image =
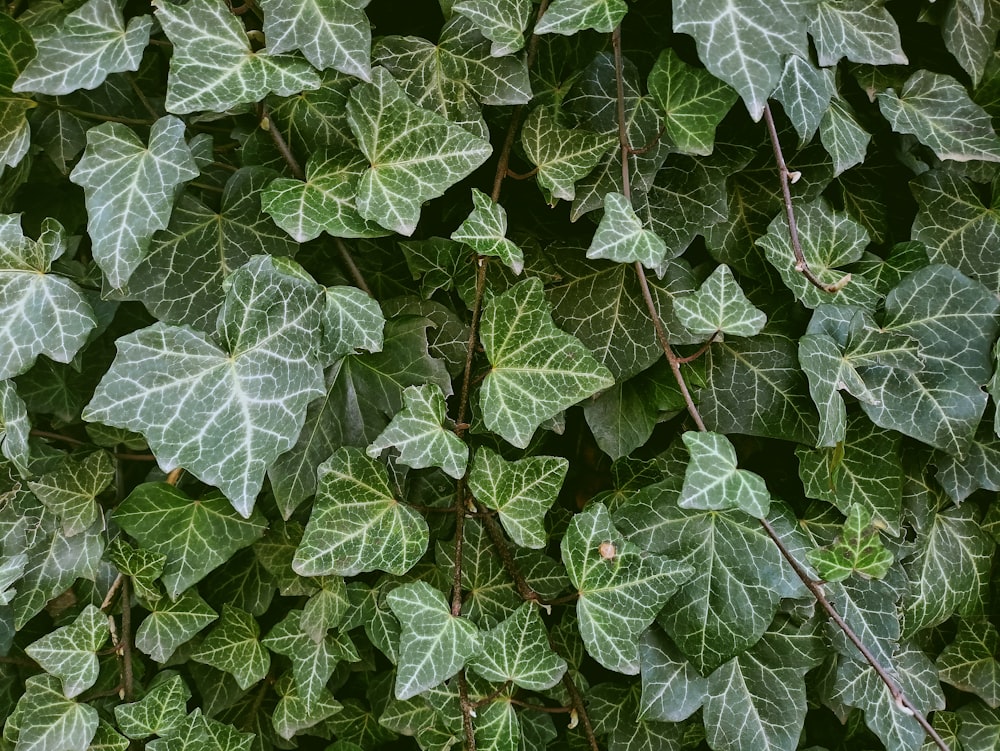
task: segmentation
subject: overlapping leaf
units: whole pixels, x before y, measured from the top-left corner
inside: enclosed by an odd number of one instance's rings
[[[834,96],[820,123],[820,139],[823,146],[834,161],[834,176],[838,176],[842,173],[864,161],[871,136],[858,122],[854,113],[844,99]]]
[[[304,699],[295,685],[287,677],[276,685],[276,690],[281,696],[271,718],[271,723],[275,731],[282,739],[289,740],[300,732],[313,727],[342,710],[343,706],[335,700],[328,689],[322,689],[319,695],[310,702]]]
[[[371,29],[362,9],[365,4],[342,0],[264,0],[261,5],[264,15],[264,33],[271,55],[299,50],[316,69],[332,68],[368,81],[370,72]]]
[[[524,45],[523,32],[530,19],[532,6],[529,0],[463,0],[453,5],[453,11],[464,16],[474,23],[481,33],[492,42],[490,53],[492,57],[499,57],[519,51]]]
[[[115,706],[115,716],[119,729],[130,738],[135,739],[147,738],[152,735],[167,735],[182,726],[187,713],[185,704],[192,694],[181,676],[174,674],[156,683],[140,700],[132,703]]]
[[[59,678],[46,674],[29,677],[25,682],[25,687],[12,716],[7,725],[17,717],[16,746],[17,751],[76,751],[87,749],[97,730],[99,720],[97,710],[86,704],[80,704],[64,696]],[[9,738],[5,728],[4,739]]]
[[[260,642],[260,626],[250,613],[228,606],[223,606],[221,617],[212,630],[191,656],[193,660],[209,665],[232,675],[243,690],[264,679],[270,665],[270,653]]]
[[[34,45],[30,34],[13,17],[6,15],[0,16],[0,90],[0,166],[13,167],[20,163],[27,152],[31,142],[31,133],[26,114],[34,105],[30,98],[15,95],[12,89],[16,81],[34,55]]]
[[[541,691],[551,688],[557,684],[566,670],[566,662],[553,651],[548,642],[547,633],[537,606],[533,603],[527,602],[520,606],[513,614],[489,631],[482,634],[479,651],[467,662],[470,668],[488,680],[501,683],[508,681],[528,690]]]
[[[701,707],[708,690],[708,680],[699,674],[692,664],[675,647],[659,628],[654,627],[646,632],[639,646],[642,690],[640,702],[640,716],[653,720],[668,722],[679,722],[686,719]]]
[[[808,142],[815,133],[836,92],[834,69],[815,67],[811,62],[796,55],[791,55],[787,60],[780,80],[774,96],[780,102],[799,136],[801,142]]]
[[[683,487],[678,502],[680,508],[688,509],[717,510],[738,509],[752,516],[765,517],[769,509],[770,495],[762,478],[749,471],[738,469],[735,449],[726,437],[717,433],[688,431],[681,436],[691,455],[685,474]]]
[[[820,0],[815,7],[815,15],[810,17],[809,30],[816,44],[818,61],[821,66],[834,66],[844,57],[853,62],[881,65],[906,64],[908,60],[902,49],[897,25],[891,14],[884,7],[884,0]]]
[[[626,197],[619,193],[611,192],[606,195],[604,201],[604,213],[587,253],[587,259],[606,259],[623,263],[639,262],[648,268],[659,268],[665,260],[667,249],[666,244],[652,231],[645,228]]]
[[[108,617],[95,607],[91,605],[84,609],[73,623],[50,632],[27,647],[25,651],[33,659],[49,674],[57,677],[62,681],[63,692],[67,698],[73,698],[92,686],[98,677],[99,666],[96,653],[109,637]]]
[[[566,35],[572,35],[587,28],[603,33],[610,33],[621,21],[629,8],[623,0],[554,0],[533,30],[535,34],[556,33]]]
[[[330,364],[349,354],[362,350],[372,353],[380,352],[383,348],[385,319],[377,301],[359,289],[347,286],[326,287],[325,294],[325,306],[322,314],[323,334],[320,344],[320,354],[325,364]]]
[[[995,657],[1000,649],[1000,638],[995,627],[987,621],[964,619],[960,622],[957,635],[938,657],[936,664],[941,680],[961,690],[977,694],[992,708],[1000,707],[1000,664]]]
[[[37,498],[59,518],[65,535],[70,536],[80,533],[92,526],[100,513],[95,499],[114,480],[114,464],[107,452],[99,451],[81,460],[68,459],[57,469],[29,482],[29,486]]]
[[[679,298],[675,303],[675,310],[678,318],[687,329],[698,335],[709,336],[719,333],[745,337],[756,336],[767,322],[765,314],[750,303],[727,265],[723,264],[718,266],[693,295]]]
[[[8,380],[0,380],[0,453],[9,460],[18,472],[23,475],[27,475],[30,456],[29,438],[30,426],[26,406],[17,394],[14,384]]]
[[[185,643],[205,627],[217,619],[219,615],[193,590],[187,590],[175,600],[164,599],[153,605],[150,614],[143,620],[135,634],[135,646],[158,662],[166,662],[179,646]]]
[[[942,37],[947,48],[970,76],[974,85],[979,83],[994,52],[997,33],[1000,28],[1000,8],[991,0],[985,0],[976,8],[976,3],[957,2],[952,4],[945,13],[942,25]]]
[[[577,128],[566,128],[561,125],[556,110],[551,107],[542,106],[533,110],[526,119],[521,131],[521,142],[527,157],[537,168],[537,182],[552,203],[557,199],[572,201],[576,196],[575,183],[588,174],[609,150],[615,141],[614,136],[595,133]]]
[[[498,203],[494,203],[488,196],[477,189],[472,190],[474,208],[472,212],[451,236],[452,240],[466,244],[475,250],[477,254],[497,257],[516,274],[520,274],[524,266],[523,252],[513,242],[506,238],[507,224],[506,210]]]
[[[877,529],[871,527],[873,512],[858,504],[851,507],[840,538],[829,549],[817,549],[809,552],[808,560],[816,569],[822,579],[828,582],[841,581],[854,573],[879,579],[885,576],[894,561],[893,554],[882,545]]]

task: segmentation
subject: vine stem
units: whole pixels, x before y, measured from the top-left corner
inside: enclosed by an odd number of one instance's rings
[[[59,104],[55,102],[43,100],[34,100],[36,105],[47,107],[51,109],[68,113],[84,119],[88,119],[100,122],[113,122],[127,125],[144,126],[149,127],[153,125],[156,120],[151,120],[121,116],[106,115]]]
[[[30,435],[37,437],[60,441],[68,444],[72,446],[85,446],[92,445],[85,441],[68,436],[48,431],[36,429],[31,429]],[[147,454],[127,453],[113,453],[112,456],[117,459],[132,461],[156,461],[155,457],[152,453]]]

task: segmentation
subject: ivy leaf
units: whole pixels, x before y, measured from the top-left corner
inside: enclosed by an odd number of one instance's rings
[[[301,51],[312,66],[320,70],[331,68],[367,81],[370,77],[371,29],[360,4],[346,0],[308,0],[301,2],[294,0],[263,0],[261,5],[264,15],[264,34],[268,42],[269,53],[273,55],[296,50]]]
[[[180,727],[170,732],[167,737],[151,741],[145,746],[151,751],[199,751],[206,748],[217,749],[217,751],[249,751],[254,738],[253,734],[237,732],[232,726],[203,716],[201,708],[197,708],[186,717]]]
[[[867,577],[881,579],[887,574],[894,561],[893,554],[882,545],[877,529],[872,527],[872,511],[859,504],[851,506],[841,534],[836,543],[828,548],[809,551],[808,560],[823,580],[830,582],[841,581],[854,573]]]
[[[30,451],[29,443],[30,427],[26,406],[18,396],[13,382],[8,380],[0,380],[0,451],[21,475],[27,475],[29,471]]]
[[[588,511],[575,515],[561,543],[562,557],[569,577],[578,591],[576,612],[581,636],[589,654],[607,669],[633,675],[639,672],[638,640],[641,634],[651,623],[665,603],[694,572],[688,564],[657,555],[647,555],[637,546],[627,541],[614,526],[606,507],[598,501]]]
[[[489,508],[498,511],[500,522],[516,544],[541,550],[547,543],[544,521],[545,515],[557,498],[568,469],[568,461],[560,457],[536,456],[509,462],[487,447],[481,447],[476,451],[468,479],[469,488],[477,500]]]
[[[19,215],[0,215],[0,322],[0,379],[9,378],[29,370],[40,353],[58,362],[68,363],[84,344],[97,323],[93,310],[81,290],[73,283],[59,275],[50,273],[52,264],[66,251],[68,239],[62,226],[53,219],[45,219],[38,241],[33,241],[22,234]]]
[[[674,50],[669,48],[662,51],[650,71],[647,81],[648,91],[664,113],[664,130],[671,143],[683,153],[706,156],[713,152],[716,128],[731,108],[737,96],[735,91],[704,70],[690,66],[683,62]]]
[[[366,456],[359,449],[344,447],[337,451],[320,467],[316,501],[293,563],[294,570],[302,576],[334,575],[349,576],[368,571],[381,570],[400,575],[412,568],[426,551],[428,540],[427,523],[419,513],[401,504],[394,498],[384,465]]]
[[[762,478],[750,471],[737,469],[737,459],[735,449],[726,437],[717,433],[688,431],[682,434],[682,438],[691,455],[685,474],[683,487],[678,503],[680,508],[688,509],[717,510],[738,509],[758,518],[767,517],[770,501],[770,495]]]
[[[192,660],[209,665],[234,676],[241,689],[247,689],[265,677],[270,666],[270,654],[260,641],[260,628],[257,621],[248,612],[223,604],[221,618],[201,644],[191,655]]]
[[[35,47],[30,34],[11,16],[5,15],[0,18],[0,66],[0,166],[16,167],[27,153],[31,142],[31,133],[26,114],[36,105],[29,97],[16,97],[12,88],[19,76],[35,55]]]
[[[666,258],[667,246],[652,230],[644,229],[641,221],[632,208],[630,201],[623,194],[611,192],[604,197],[604,213],[587,253],[587,259],[606,259],[622,263],[632,263],[638,261],[648,268],[659,268]]]
[[[542,691],[552,688],[559,682],[566,670],[566,662],[553,651],[549,644],[547,632],[540,616],[538,607],[534,603],[525,602],[511,615],[492,629],[482,635],[478,652],[468,660],[468,666],[485,679],[496,683],[511,682],[527,690]]]
[[[693,333],[705,336],[712,336],[718,332],[743,337],[756,336],[763,328],[766,321],[766,315],[749,301],[727,265],[721,263],[702,284],[696,293],[678,298],[675,302],[675,312],[682,324]]]
[[[423,202],[439,196],[451,185],[467,176],[490,156],[492,149],[489,143],[468,133],[465,129],[413,104],[384,67],[372,70],[372,84],[363,83],[353,89],[347,106],[348,120],[361,150],[372,165],[359,179],[356,196],[356,208],[363,218],[375,221],[384,227],[408,236],[415,230]]]
[[[101,719],[96,732],[88,747],[88,751],[127,751],[129,744],[129,740],[117,732],[111,724]]]
[[[320,590],[311,596],[304,606],[300,624],[302,630],[316,642],[320,641],[330,629],[335,627],[341,623],[350,607],[350,603],[345,583],[341,577],[322,577]]]
[[[808,57],[804,18],[812,10],[807,3],[796,0],[775,4],[760,0],[737,0],[733,2],[690,0],[677,0],[674,9],[674,31],[692,35],[697,42],[699,56],[711,73],[730,85],[742,96],[753,119],[757,121],[761,118],[766,101],[780,80],[783,58],[790,54]]]
[[[305,61],[291,56],[272,55],[264,51],[254,51],[242,23],[225,4],[210,0],[195,0],[184,5],[176,5],[166,0],[157,0],[156,17],[173,46],[167,88],[166,109],[173,114],[185,114],[201,110],[223,112],[242,104],[260,101],[269,93],[285,96],[320,87],[320,75]]]
[[[519,51],[524,45],[523,32],[530,20],[532,8],[531,0],[463,0],[452,7],[453,12],[464,16],[474,23],[483,35],[492,42],[490,53],[492,57],[501,57]]]
[[[193,502],[181,491],[165,483],[146,483],[137,487],[114,512],[113,519],[145,548],[166,558],[162,580],[172,600],[228,559],[238,550],[248,545],[263,535],[265,524],[261,515],[255,512],[246,520],[235,514],[227,500],[214,493]]]
[[[111,457],[104,451],[98,451],[79,461],[69,458],[56,470],[41,476],[37,480],[29,481],[29,486],[36,497],[60,519],[64,535],[68,537],[81,533],[93,525],[99,514],[96,497],[108,487],[114,478],[115,470]]]
[[[615,141],[614,136],[594,133],[578,128],[565,128],[560,125],[555,108],[542,106],[533,110],[526,119],[521,131],[521,144],[529,161],[538,167],[537,181],[551,204],[556,199],[571,201],[575,198],[575,183],[589,173],[612,146]]]
[[[322,315],[323,335],[320,345],[320,353],[325,363],[332,363],[344,356],[360,350],[375,353],[383,350],[385,318],[377,302],[371,296],[356,288],[348,286],[326,287],[325,294],[325,307]]]
[[[483,312],[481,339],[492,368],[482,384],[481,403],[484,420],[488,428],[519,448],[526,448],[537,427],[566,408],[614,383],[611,373],[596,361],[586,348],[574,337],[561,331],[554,325],[538,278],[531,278],[492,298]]]
[[[25,650],[26,654],[37,662],[46,672],[59,678],[63,685],[63,692],[67,698],[73,698],[92,686],[98,678],[99,667],[96,653],[109,637],[108,617],[96,607],[88,605],[72,624],[52,631],[28,646]]]
[[[387,602],[393,613],[399,620],[402,627],[394,693],[397,699],[405,700],[436,686],[454,675],[478,649],[480,638],[476,627],[469,619],[453,616],[443,595],[425,582],[418,581],[398,586],[387,594]]]
[[[834,177],[839,176],[848,169],[864,162],[871,136],[858,122],[854,113],[846,101],[835,95],[820,122],[820,141],[834,162]]]
[[[440,387],[434,385],[407,387],[403,393],[405,405],[402,411],[396,414],[386,428],[367,449],[368,456],[377,458],[386,448],[395,447],[400,453],[399,462],[414,468],[439,467],[456,480],[465,475],[469,454],[469,448],[461,438],[442,424],[446,418],[446,404]]]
[[[992,708],[1000,707],[1000,664],[994,657],[1000,650],[1000,639],[995,626],[984,620],[962,619],[959,623],[958,632],[954,639],[939,655],[936,665],[941,680],[963,691],[974,693],[979,696]]]
[[[774,95],[781,103],[800,139],[804,143],[809,141],[815,133],[836,92],[835,70],[827,68],[817,68],[810,62],[796,55],[790,55],[786,61],[782,75]]]
[[[115,716],[119,729],[127,736],[135,740],[146,738],[152,735],[167,735],[181,726],[187,713],[186,702],[192,694],[180,675],[174,674],[156,684],[137,702],[115,706]]]
[[[948,7],[943,18],[941,34],[946,47],[970,76],[974,85],[978,85],[994,52],[997,33],[1000,28],[1000,14],[994,2],[983,2],[979,9],[974,9],[970,3],[958,2]]]
[[[218,614],[206,603],[194,589],[189,589],[181,594],[175,601],[164,599],[152,605],[150,614],[143,620],[135,634],[135,646],[154,660],[161,663],[167,662],[178,647],[190,640],[193,636],[218,618]]]
[[[930,147],[940,159],[963,162],[973,160],[1000,162],[1000,137],[994,132],[989,115],[970,99],[964,87],[952,77],[920,69],[907,79],[900,95],[890,88],[878,95],[879,107],[895,132],[915,135],[921,143]]]
[[[534,28],[534,34],[556,33],[569,36],[586,29],[592,29],[601,33],[611,33],[629,10],[624,0],[554,0]]]
[[[104,123],[87,131],[87,146],[84,155],[70,174],[70,180],[85,189],[88,214],[88,232],[92,240],[94,258],[114,289],[124,288],[131,275],[147,253],[153,233],[167,226],[177,185],[198,176],[198,170],[184,136],[185,125],[179,118],[168,116],[156,121],[150,131],[147,148],[130,128],[119,123]]]
[[[908,60],[902,49],[897,25],[891,14],[883,6],[885,0],[822,0],[816,4],[815,15],[810,20],[810,32],[816,44],[819,65],[825,67],[834,66],[844,57],[853,62],[875,65],[906,65]]]
[[[342,710],[343,706],[335,700],[329,690],[323,687],[318,697],[311,702],[305,700],[293,682],[286,679],[278,683],[276,690],[281,697],[271,718],[272,724],[279,737],[289,740],[302,731],[313,727]]]
[[[955,503],[960,503],[978,489],[1000,490],[1000,441],[992,425],[987,421],[982,421],[963,460],[940,451],[936,458],[937,472],[934,478]]]
[[[679,722],[685,720],[701,707],[708,691],[708,679],[700,675],[691,662],[687,660],[658,628],[654,627],[646,631],[639,646],[642,690],[640,702],[639,716],[651,720],[670,722]]]
[[[138,70],[143,51],[148,43],[153,19],[149,15],[136,16],[124,23],[121,0],[91,0],[66,16],[59,25],[36,26],[32,28],[37,55],[27,66],[13,86],[14,92],[29,92],[52,95],[64,95],[80,89],[94,89],[104,82],[110,73]]]
[[[320,324],[320,299],[318,287],[286,264],[260,255],[230,277],[226,299],[219,314],[216,342],[191,329],[158,324],[118,339],[118,354],[84,413],[84,419],[130,429],[144,434],[165,471],[182,465],[204,481],[220,487],[243,517],[250,516],[268,464],[295,444],[309,401],[321,393],[322,373],[313,356]]]
[[[13,713],[19,718],[16,751],[77,751],[88,748],[97,730],[99,720],[97,710],[87,704],[80,704],[65,697],[59,679],[52,675],[44,674],[29,677],[25,682],[25,688]]]
[[[455,241],[463,243],[474,249],[480,255],[497,257],[516,274],[520,274],[524,267],[524,256],[520,248],[510,240],[506,239],[507,223],[506,211],[499,203],[495,203],[485,194],[473,187],[472,192],[474,208],[466,219],[450,237]]]

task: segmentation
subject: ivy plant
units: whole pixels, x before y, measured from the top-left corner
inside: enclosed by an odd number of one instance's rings
[[[994,556],[1000,533],[1000,66],[1000,0],[155,0],[5,0],[0,18],[0,751],[269,751],[273,749],[473,751],[995,751],[1000,745],[1000,643]]]

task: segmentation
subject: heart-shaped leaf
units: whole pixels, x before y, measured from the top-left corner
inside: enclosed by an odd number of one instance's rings
[[[762,478],[752,472],[738,469],[735,449],[726,437],[717,433],[688,431],[681,435],[691,457],[685,473],[684,482],[678,506],[688,509],[717,510],[738,509],[757,517],[765,517],[769,511],[770,495]]]

